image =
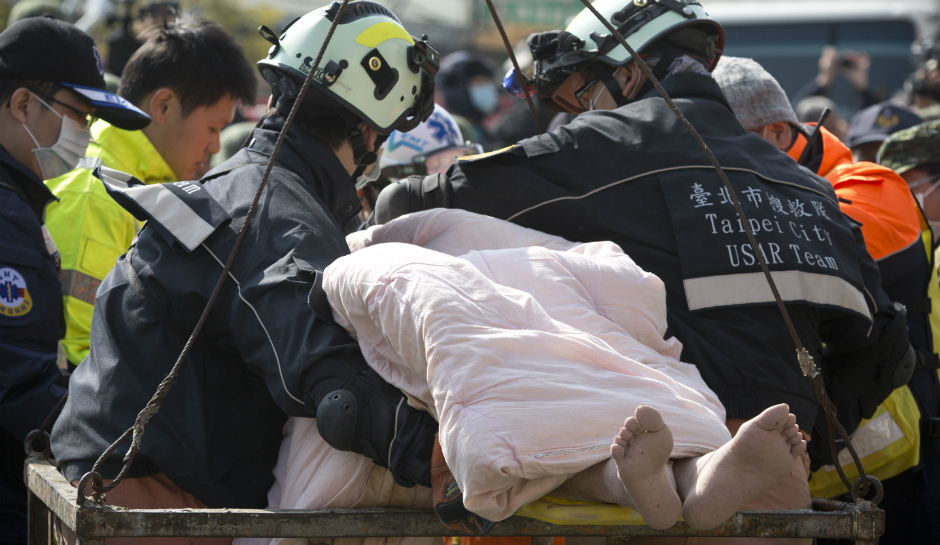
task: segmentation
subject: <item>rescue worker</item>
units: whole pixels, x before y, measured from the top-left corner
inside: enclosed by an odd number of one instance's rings
[[[483,148],[478,144],[464,142],[459,128],[454,118],[441,105],[435,105],[434,111],[428,119],[410,132],[393,131],[382,146],[378,162],[357,181],[357,191],[362,201],[364,217],[366,221],[374,208],[375,201],[381,190],[389,184],[412,175],[428,175],[446,172],[458,157],[480,154]]]
[[[772,404],[787,403],[802,429],[811,434],[814,465],[829,463],[827,421],[796,361],[794,345],[722,183],[704,153],[623,48],[587,9],[564,30],[529,37],[536,65],[534,88],[540,98],[579,115],[569,124],[505,150],[460,160],[447,174],[424,179],[413,177],[384,189],[376,204],[378,224],[408,212],[444,206],[485,214],[576,241],[612,240],[640,266],[660,277],[666,286],[668,333],[683,342],[682,361],[694,363],[726,408],[731,432]],[[647,63],[722,164],[743,205],[803,344],[827,373],[830,394],[850,432],[897,387],[908,380],[915,359],[907,337],[903,312],[896,312],[880,287],[877,267],[865,250],[860,230],[840,213],[832,185],[802,170],[770,144],[742,128],[710,74],[724,45],[724,32],[697,2],[634,3],[621,0],[600,0],[593,5],[615,25]],[[809,509],[808,460],[804,456],[785,479],[748,507],[762,509]]]
[[[377,139],[395,130],[409,131],[432,113],[437,53],[424,41],[411,38],[393,13],[375,2],[349,2],[285,139],[241,248],[200,337],[159,413],[151,420],[128,478],[106,496],[111,504],[265,508],[287,416],[315,417],[320,435],[335,448],[364,455],[390,470],[401,486],[429,485],[430,455],[437,424],[428,413],[410,408],[403,395],[367,366],[356,341],[336,322],[320,284],[324,267],[349,252],[344,235],[359,226],[354,176],[376,160]],[[261,27],[273,47],[257,65],[273,90],[272,105],[248,145],[199,181],[143,185],[126,174],[100,168],[110,194],[139,220],[147,220],[136,241],[101,284],[95,303],[89,356],[72,376],[69,399],[53,432],[53,451],[64,475],[74,484],[90,469],[101,453],[131,425],[180,354],[216,284],[292,106],[341,6],[339,1],[304,15],[279,34]],[[101,474],[108,480],[118,473],[127,444],[104,462]],[[153,206],[154,201],[176,203],[170,207]]]
[[[878,506],[886,511],[886,534],[881,538],[884,543],[932,543],[935,537],[927,529],[929,519],[940,517],[940,504],[930,502],[911,484],[940,469],[935,438],[921,435],[922,425],[940,416],[940,394],[937,387],[938,356],[933,341],[931,322],[940,318],[940,305],[931,305],[930,289],[937,281],[930,245],[922,235],[918,206],[905,181],[889,168],[869,162],[853,162],[851,150],[823,127],[816,137],[811,136],[816,127],[799,124],[784,91],[775,79],[753,60],[724,56],[713,74],[744,129],[759,135],[795,160],[800,160],[806,146],[808,133],[813,143],[802,162],[833,184],[842,211],[860,224],[868,251],[878,264],[884,291],[894,301],[906,306],[909,337],[918,354],[918,365],[909,383],[895,390],[876,411],[873,418],[863,421],[854,435],[855,444],[864,446],[860,456],[867,473],[881,479],[886,496]],[[810,488],[814,496],[829,497],[846,492],[834,466],[830,464],[811,475]],[[858,477],[857,469],[851,461],[840,464],[852,482]],[[881,115],[899,117],[887,105],[879,105]]]
[[[94,168],[101,165],[127,173],[148,184],[163,183],[194,179],[194,174],[208,165],[209,156],[220,149],[220,131],[231,123],[237,102],[254,103],[256,77],[240,46],[218,24],[183,17],[170,24],[150,27],[142,37],[145,41],[127,63],[118,94],[152,116],[153,122],[141,131],[126,131],[99,120],[91,126],[92,141],[78,169],[46,181],[46,185],[59,200],[47,209],[47,226],[61,253],[66,333],[62,343],[69,364],[76,367],[88,354],[93,305],[98,287],[118,258],[130,245],[140,227],[134,217],[108,196],[101,182],[93,176]]]
[[[0,34],[0,543],[9,544],[27,543],[27,495],[23,479],[24,441],[28,433],[39,428],[66,391],[67,381],[56,364],[58,340],[63,332],[58,252],[44,225],[44,210],[55,198],[42,184],[42,178],[56,176],[74,168],[84,153],[89,137],[87,127],[91,115],[131,129],[139,129],[149,121],[146,115],[125,101],[106,92],[100,58],[92,38],[70,24],[49,18],[35,17],[16,22]]]

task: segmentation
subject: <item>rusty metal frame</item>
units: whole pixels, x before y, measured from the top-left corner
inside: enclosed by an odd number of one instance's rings
[[[97,505],[89,501],[81,507],[77,502],[77,489],[70,485],[53,465],[40,461],[27,464],[27,481],[29,492],[29,545],[52,545],[52,523],[57,517],[79,537],[76,545],[104,545],[104,537],[285,537],[308,538],[310,545],[331,545],[334,537],[442,537],[449,534],[432,511],[411,509],[327,509],[305,510],[195,509],[146,510]],[[551,536],[607,536],[609,545],[624,545],[633,537],[723,536],[781,538],[837,538],[854,540],[859,545],[875,545],[885,529],[885,513],[868,502],[852,504],[816,500],[816,510],[782,511],[743,511],[736,514],[726,523],[710,531],[694,531],[682,522],[667,530],[659,531],[644,525],[581,526],[552,524],[516,516],[499,523],[490,534],[494,536],[532,536],[534,545],[550,545]]]

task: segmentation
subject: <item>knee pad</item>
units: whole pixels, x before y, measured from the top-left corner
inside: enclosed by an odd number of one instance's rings
[[[321,400],[317,408],[317,429],[324,441],[332,447],[341,451],[351,451],[353,447],[359,416],[358,404],[353,393],[344,389],[337,389],[326,394]]]

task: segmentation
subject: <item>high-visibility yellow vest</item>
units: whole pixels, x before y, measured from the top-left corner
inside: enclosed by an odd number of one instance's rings
[[[49,205],[46,211],[46,225],[60,252],[66,331],[62,344],[67,360],[77,366],[89,352],[90,330],[95,296],[99,284],[130,245],[140,227],[139,223],[107,194],[102,183],[91,174],[98,163],[130,174],[148,184],[176,181],[175,174],[142,131],[124,131],[99,120],[91,126],[92,141],[78,169],[44,183],[60,200]]]

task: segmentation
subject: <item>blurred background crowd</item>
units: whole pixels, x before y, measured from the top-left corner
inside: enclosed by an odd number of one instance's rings
[[[824,108],[832,110],[824,125],[856,152],[857,159],[873,160],[878,146],[887,134],[940,116],[940,0],[858,0],[854,2],[802,0],[722,0],[708,3],[707,9],[727,31],[726,55],[754,58],[773,75],[786,91],[801,122],[816,122]],[[401,17],[404,25],[417,35],[425,34],[444,56],[438,80],[438,101],[454,115],[466,140],[481,143],[486,151],[501,148],[538,133],[526,103],[501,90],[500,83],[511,65],[484,0],[387,0],[385,4]],[[0,0],[0,19],[8,25],[26,16],[49,15],[71,22],[92,35],[102,50],[109,86],[116,90],[123,66],[139,45],[137,36],[146,26],[170,20],[186,11],[218,23],[232,33],[252,61],[264,57],[269,46],[255,31],[260,24],[280,29],[296,17],[328,3],[323,0],[189,0],[162,2],[143,0]],[[562,28],[584,7],[579,0],[495,0],[496,5],[524,70],[531,71],[531,58],[524,40],[532,32]],[[259,75],[257,104],[240,106],[234,123],[223,136],[222,148],[213,165],[236,151],[265,107],[269,89]],[[549,126],[556,113],[539,104],[543,126]]]

